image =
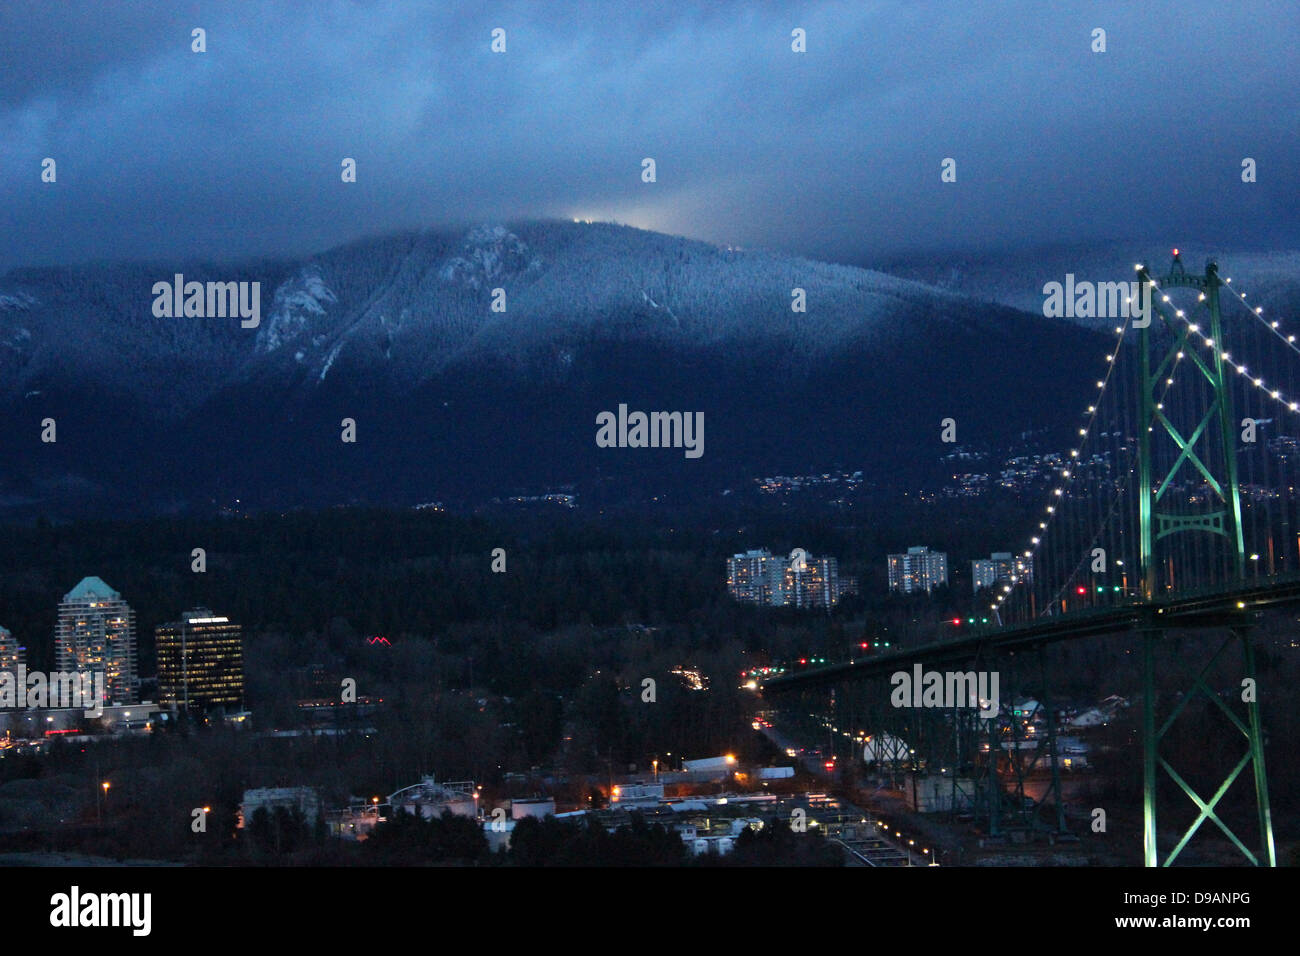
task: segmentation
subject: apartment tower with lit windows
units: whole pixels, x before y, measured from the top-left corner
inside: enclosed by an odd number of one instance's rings
[[[0,626],[0,673],[5,671],[17,674],[19,667],[26,664],[26,649],[20,646],[9,630]]]
[[[890,591],[908,594],[924,592],[929,595],[934,589],[948,585],[947,553],[932,551],[926,546],[909,547],[907,553],[888,554],[888,586]]]
[[[119,594],[98,577],[90,576],[85,578],[65,596],[59,606],[56,628],[56,670],[63,672],[100,672],[104,674],[105,704],[138,704],[139,683],[134,612]]]

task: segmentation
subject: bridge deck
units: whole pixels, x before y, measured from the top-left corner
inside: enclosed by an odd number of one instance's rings
[[[1026,624],[999,628],[977,629],[968,636],[782,676],[763,683],[760,689],[767,694],[879,676],[916,663],[955,664],[969,661],[992,651],[1036,647],[1062,641],[1133,630],[1241,626],[1249,625],[1258,610],[1300,601],[1300,573],[1230,589],[1186,593],[1147,603],[1139,602],[1045,617]]]

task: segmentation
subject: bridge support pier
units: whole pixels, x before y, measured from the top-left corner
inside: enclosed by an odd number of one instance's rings
[[[1158,738],[1155,732],[1155,692],[1154,647],[1159,632],[1147,630],[1141,634],[1143,667],[1143,704],[1142,723],[1143,745],[1143,818],[1144,822],[1143,839],[1144,865],[1150,867],[1158,866],[1156,784]]]
[[[1162,633],[1157,630],[1143,630],[1142,635],[1143,670],[1144,824],[1144,864],[1151,867],[1171,865],[1207,819],[1214,823],[1237,849],[1254,865],[1276,867],[1276,852],[1271,822],[1252,638],[1249,627],[1233,626],[1228,629],[1228,637],[1200,671],[1190,687],[1157,730],[1156,725],[1154,646]],[[1199,693],[1217,707],[1246,738],[1247,748],[1211,797],[1206,801],[1193,788],[1159,753],[1160,742],[1186,707]],[[1169,853],[1162,861],[1157,843],[1157,768],[1162,768],[1200,812]],[[1259,831],[1259,854],[1253,853],[1215,812],[1217,806],[1247,765],[1251,764]],[[1242,720],[1206,683],[1206,677],[1233,641],[1241,641],[1243,677],[1240,687],[1246,707],[1246,721]]]
[[[1056,731],[1056,715],[1049,691],[1044,647],[1040,645],[1038,649],[1040,676],[1042,687],[1042,705],[1046,710],[1048,742],[1051,764],[1051,786],[1055,801],[1056,819],[1056,838],[1077,839],[1068,831],[1065,820],[1063,791],[1061,785],[1059,762],[1059,743]]]
[[[1247,735],[1251,745],[1251,756],[1261,839],[1261,851],[1269,867],[1276,867],[1276,852],[1272,828],[1263,747],[1263,740],[1257,694],[1253,694],[1247,705],[1249,728]],[[1254,685],[1256,678],[1253,646],[1250,632],[1245,629],[1237,629],[1243,648],[1243,663],[1246,675]]]

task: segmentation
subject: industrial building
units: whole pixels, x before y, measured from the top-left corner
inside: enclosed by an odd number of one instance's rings
[[[613,787],[610,800],[611,804],[625,807],[648,806],[656,806],[664,800],[665,790],[664,783],[628,783]]]
[[[440,783],[432,775],[422,778],[420,783],[403,788],[388,796],[387,803],[394,813],[401,811],[426,819],[440,817],[446,810],[456,815],[474,818],[477,814],[477,800],[476,789],[472,781],[463,781]]]
[[[310,787],[288,787],[286,788],[261,788],[245,790],[240,806],[237,827],[242,828],[250,825],[258,809],[265,809],[268,814],[274,814],[278,807],[291,812],[298,810],[308,822],[313,822],[320,813],[321,807],[320,797],[316,790]]]
[[[400,789],[389,795],[381,802],[378,797],[373,797],[370,802],[363,802],[354,797],[347,809],[330,813],[325,820],[332,835],[351,840],[365,840],[378,824],[387,822],[393,814],[403,812],[425,819],[439,818],[445,812],[471,818],[478,817],[477,789],[472,781],[463,781],[440,783],[431,775],[423,778],[419,783]],[[550,812],[554,812],[554,800],[548,802]]]

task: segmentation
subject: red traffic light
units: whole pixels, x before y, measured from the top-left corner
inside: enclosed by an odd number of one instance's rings
[[[1087,588],[1082,586],[1077,587],[1077,592],[1079,595],[1083,595],[1087,593]]]

